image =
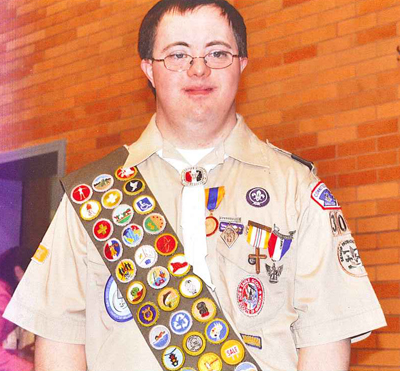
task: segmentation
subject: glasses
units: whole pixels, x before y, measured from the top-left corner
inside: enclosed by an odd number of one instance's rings
[[[158,59],[152,58],[152,61],[159,62],[163,62],[166,69],[171,71],[180,72],[184,71],[189,70],[193,63],[194,59],[204,59],[205,64],[212,69],[223,69],[229,67],[233,63],[233,59],[239,57],[239,55],[235,55],[231,53],[226,51],[219,51],[213,51],[207,54],[203,57],[193,57],[190,55],[183,53],[174,53],[169,55],[163,59]]]

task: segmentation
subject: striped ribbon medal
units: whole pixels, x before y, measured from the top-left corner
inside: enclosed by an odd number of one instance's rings
[[[260,259],[266,259],[267,255],[260,253],[260,249],[266,250],[268,248],[268,244],[271,234],[272,229],[271,228],[253,221],[248,221],[247,240],[248,243],[255,248],[255,254],[249,254],[249,263],[256,266],[256,273],[259,274],[260,272]]]
[[[225,186],[216,187],[210,188],[205,189],[205,204],[210,213],[210,215],[206,217],[206,233],[207,237],[213,235],[218,229],[219,223],[217,219],[213,215],[213,211],[217,209],[225,195]]]

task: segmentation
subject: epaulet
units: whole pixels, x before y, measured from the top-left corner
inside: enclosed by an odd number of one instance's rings
[[[313,162],[306,160],[299,156],[282,149],[279,148],[275,146],[268,141],[267,142],[268,146],[275,151],[284,155],[308,167],[313,174],[316,174],[316,168]]]

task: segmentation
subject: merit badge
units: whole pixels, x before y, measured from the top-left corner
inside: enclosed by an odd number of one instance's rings
[[[155,250],[152,246],[148,245],[142,245],[136,250],[135,255],[135,261],[138,266],[142,268],[151,268],[157,262],[158,256],[157,252]]]
[[[283,270],[283,265],[282,265],[277,268],[275,264],[275,262],[274,261],[272,266],[270,266],[267,264],[265,264],[266,269],[269,276],[270,277],[269,282],[273,284],[278,283],[278,280]]]
[[[121,166],[116,170],[115,175],[115,177],[120,180],[123,181],[129,180],[136,176],[137,172],[137,171],[136,167],[132,166],[134,167],[125,168],[122,166]]]
[[[234,371],[257,371],[257,370],[256,366],[252,363],[248,362],[244,362],[242,363],[241,363],[236,367]]]
[[[204,323],[209,321],[213,319],[215,316],[217,312],[217,308],[214,302],[209,298],[200,298],[195,301],[192,306],[192,314],[195,319],[200,322]]]
[[[170,275],[167,269],[167,268],[161,266],[157,266],[152,268],[151,269],[148,273],[147,277],[147,281],[150,286],[155,289],[161,289],[165,287],[168,283],[170,279]]]
[[[123,297],[118,289],[116,284],[112,276],[110,276],[106,284],[104,292],[104,299],[105,305],[107,312],[112,319],[117,322],[125,322],[131,320],[133,317]]]
[[[98,201],[94,200],[89,200],[84,203],[80,208],[80,214],[81,218],[87,221],[93,220],[94,219],[100,214],[101,210],[101,205]]]
[[[131,259],[122,259],[117,265],[115,269],[115,273],[118,280],[123,283],[127,283],[133,280],[136,274],[136,267],[134,263]]]
[[[175,346],[170,346],[164,350],[162,357],[163,364],[166,369],[170,371],[173,371],[181,369],[185,361],[185,356],[183,352],[179,347]]]
[[[209,188],[205,189],[205,200],[206,208],[209,210],[210,214],[206,219],[206,237],[213,235],[217,231],[219,222],[212,214],[219,206],[221,202],[225,195],[225,186],[217,187]]]
[[[119,205],[121,203],[123,196],[121,191],[117,189],[112,189],[103,194],[101,201],[103,206],[107,209],[113,209]]]
[[[247,316],[254,316],[258,315],[261,311],[264,303],[264,288],[262,282],[258,278],[254,277],[247,277],[240,282],[237,288],[237,301],[239,309]]]
[[[249,190],[246,195],[246,199],[249,204],[254,207],[262,207],[266,206],[269,202],[270,201],[270,197],[267,191],[263,188],[259,187],[256,187]]]
[[[367,274],[362,262],[356,245],[354,239],[347,239],[349,240],[344,240],[339,243],[338,248],[338,258],[341,265],[345,272],[353,276],[358,277],[366,276]]]
[[[189,333],[185,335],[183,342],[183,347],[186,352],[190,355],[195,356],[199,355],[205,350],[206,346],[206,341],[203,335],[199,332],[189,332]]]
[[[243,359],[245,355],[245,351],[243,346],[242,343],[236,340],[229,340],[223,344],[221,348],[221,356],[222,358],[225,362],[226,363],[230,365],[235,365],[240,363]]]
[[[93,226],[93,234],[97,241],[105,241],[109,239],[113,232],[113,225],[110,220],[106,219],[98,219]]]
[[[329,212],[329,216],[331,225],[332,232],[334,237],[351,233],[346,221],[343,215],[341,210],[335,210]]]
[[[77,186],[72,189],[71,194],[71,198],[74,202],[78,204],[82,204],[83,203],[91,198],[93,192],[91,188],[87,185],[85,184],[81,184]]]
[[[221,319],[214,319],[206,325],[205,332],[208,341],[214,344],[219,344],[226,340],[229,334],[229,327],[227,323],[223,320]]]
[[[184,254],[176,254],[169,260],[167,268],[172,275],[177,277],[181,277],[185,275],[189,272],[190,268],[190,266],[187,262]]]
[[[165,311],[169,312],[175,310],[178,306],[180,301],[180,297],[179,293],[176,289],[169,287],[165,287],[167,288],[162,289],[158,296],[158,300],[157,301],[160,308]]]
[[[137,304],[141,303],[144,299],[146,295],[146,289],[145,285],[141,282],[139,281],[135,281],[131,283],[130,283],[126,293],[127,300],[132,304]]]
[[[279,228],[274,225],[274,229],[270,236],[268,243],[268,250],[270,258],[274,261],[280,261],[289,249],[293,240],[294,235],[296,231],[289,231],[289,235],[286,235],[279,233]]]
[[[149,342],[152,347],[157,350],[161,350],[166,348],[170,343],[171,339],[171,335],[170,331],[166,326],[162,325],[156,325],[156,326],[152,328],[149,334]]]
[[[178,242],[176,238],[171,234],[162,234],[156,239],[155,243],[155,247],[158,253],[165,256],[171,255],[174,253],[178,246]]]
[[[134,247],[138,246],[141,242],[143,238],[144,234],[142,227],[136,224],[131,224],[129,225],[123,229],[122,234],[122,239],[124,243],[125,244],[129,247]]]
[[[222,371],[223,364],[221,359],[217,354],[213,353],[208,353],[202,354],[198,361],[198,367],[199,371]]]
[[[155,209],[156,203],[155,199],[151,196],[145,195],[141,195],[136,198],[133,202],[133,206],[136,212],[141,215],[150,213],[151,212]]]
[[[155,304],[151,302],[147,302],[143,304],[142,304],[138,310],[137,312],[137,316],[139,323],[146,327],[149,327],[155,324],[158,319],[159,315],[159,311]]]
[[[183,278],[180,283],[179,286],[180,293],[185,297],[188,298],[194,298],[196,297],[201,293],[203,286],[202,280],[198,277],[193,275],[190,275]]]
[[[124,192],[129,195],[136,195],[140,193],[144,190],[146,186],[144,180],[138,179],[132,179],[124,184],[123,189]]]
[[[107,174],[102,174],[98,176],[97,176],[92,183],[92,188],[97,192],[105,192],[110,189],[113,185],[114,183],[114,179],[111,175]]]
[[[258,349],[262,349],[262,338],[259,336],[250,335],[241,333],[240,336],[241,336],[244,343],[248,346],[253,347]]]
[[[244,234],[243,233],[244,229],[244,225],[239,223],[229,222],[224,222],[220,220],[223,218],[220,218],[219,229],[220,232],[222,232],[229,226],[233,228],[238,235]]]
[[[191,167],[183,170],[181,174],[181,181],[182,185],[187,186],[191,186],[204,185],[207,181],[207,172],[204,168],[198,167]]]
[[[158,213],[153,213],[147,216],[146,216],[143,222],[143,227],[146,232],[150,234],[155,235],[160,233],[164,230],[166,226],[166,222],[165,217]]]
[[[319,182],[314,188],[311,193],[311,197],[323,210],[336,209],[340,209],[340,207],[337,201],[332,194],[325,184],[323,182]]]
[[[112,214],[112,219],[115,224],[122,227],[122,226],[126,226],[130,222],[133,217],[134,213],[132,207],[126,204],[122,204],[115,208]]]
[[[221,234],[220,236],[221,238],[227,246],[229,248],[231,248],[235,242],[236,242],[239,237],[239,236],[235,229],[230,225],[228,225]]]
[[[123,248],[121,243],[118,239],[114,238],[110,238],[104,245],[103,249],[103,253],[106,259],[111,262],[117,261],[122,255],[123,251]]]
[[[50,250],[43,245],[40,244],[36,250],[35,253],[31,259],[36,262],[40,264],[44,263],[44,262],[49,255],[50,254]]]
[[[191,315],[186,311],[184,310],[179,310],[179,311],[172,313],[170,319],[170,327],[173,332],[178,335],[182,335],[188,332],[192,326],[193,322]]]

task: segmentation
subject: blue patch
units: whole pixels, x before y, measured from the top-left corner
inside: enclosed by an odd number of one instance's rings
[[[133,317],[123,297],[118,289],[116,284],[112,276],[110,276],[106,284],[104,292],[104,301],[107,312],[112,319],[117,322],[123,322],[130,321]]]
[[[340,209],[340,207],[337,201],[332,194],[325,184],[323,182],[319,182],[314,188],[311,193],[311,197],[321,208],[325,210],[334,209]]]
[[[182,335],[188,332],[190,329],[192,325],[193,321],[191,316],[190,313],[184,310],[180,310],[180,311],[175,312],[171,315],[170,322],[170,327],[173,332],[178,335]]]

